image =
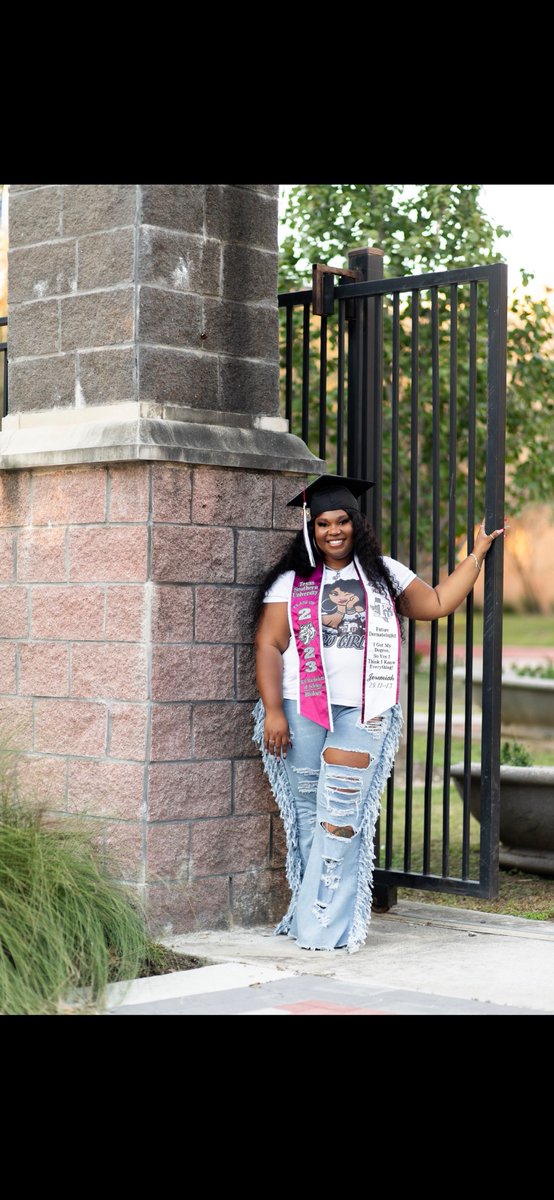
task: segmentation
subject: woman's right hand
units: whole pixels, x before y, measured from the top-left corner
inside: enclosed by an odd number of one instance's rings
[[[274,754],[277,758],[282,757],[286,759],[287,747],[290,743],[290,735],[288,722],[282,708],[267,709],[264,725],[264,748],[270,754]]]

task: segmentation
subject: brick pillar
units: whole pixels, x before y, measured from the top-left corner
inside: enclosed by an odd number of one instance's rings
[[[281,913],[287,897],[282,827],[251,738],[254,699],[253,651],[245,616],[255,585],[299,522],[284,503],[307,475],[324,469],[278,415],[276,288],[277,197],[274,185],[57,186],[10,189],[10,404],[0,439],[0,725],[19,753],[17,769],[21,789],[47,801],[50,809],[86,820],[113,873],[141,892],[154,929],[182,930],[271,921]]]

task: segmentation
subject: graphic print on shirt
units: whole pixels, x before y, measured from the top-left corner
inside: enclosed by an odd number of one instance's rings
[[[359,580],[348,579],[324,585],[322,601],[323,645],[328,648],[332,647],[336,649],[363,649],[366,623],[365,599],[363,586]],[[386,622],[395,620],[388,597],[372,589],[369,600],[370,611]]]
[[[348,579],[324,585],[321,608],[323,629],[323,647],[347,649],[363,649],[365,629],[365,597],[362,582],[356,579]]]

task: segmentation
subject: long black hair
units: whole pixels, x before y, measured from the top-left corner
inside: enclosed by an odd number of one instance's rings
[[[352,521],[354,532],[354,552],[357,556],[369,582],[379,590],[387,591],[396,605],[401,593],[383,560],[378,542],[374,532],[366,517],[358,509],[343,508]],[[294,537],[289,547],[274,566],[269,569],[254,596],[251,613],[252,627],[255,631],[261,615],[266,592],[281,574],[292,569],[300,576],[307,577],[315,570],[310,564],[302,529]],[[316,563],[321,557],[315,542],[313,520],[308,523],[308,529]]]

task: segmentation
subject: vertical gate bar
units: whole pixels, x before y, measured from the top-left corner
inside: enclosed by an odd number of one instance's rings
[[[410,449],[410,549],[409,566],[417,574],[417,516],[418,494],[418,443],[419,367],[419,289],[413,289],[412,297],[411,410]],[[416,622],[410,619],[408,638],[408,684],[407,707],[406,773],[404,853],[404,871],[411,871],[412,839],[413,789],[413,752],[415,689],[415,652]]]
[[[407,692],[406,737],[406,770],[405,803],[404,854],[404,871],[411,872],[412,838],[413,795],[413,756],[415,689],[415,652],[416,622],[410,619],[408,627],[408,669]]]
[[[368,443],[366,449],[366,460],[370,478],[374,484],[370,492],[364,494],[371,496],[371,520],[378,542],[381,540],[382,520],[382,449],[383,409],[383,294],[374,297],[373,332],[373,379],[371,404],[368,408]]]
[[[358,326],[355,335],[356,366],[355,373],[358,385],[355,403],[359,413],[357,418],[351,415],[352,395],[350,388],[350,362],[353,344],[349,341],[349,374],[347,475],[376,481],[376,475],[368,474],[371,462],[378,462],[381,468],[381,441],[371,443],[376,424],[380,427],[382,403],[382,390],[376,386],[376,379],[382,378],[382,340],[377,333],[380,325],[374,313],[381,313],[381,295],[357,302]],[[349,268],[358,270],[360,280],[371,281],[383,278],[383,251],[377,248],[349,251]],[[378,537],[381,518],[379,488],[374,487],[360,498],[360,510],[367,515]],[[378,819],[376,826],[374,842],[375,866],[380,864],[380,823]],[[353,444],[352,437],[357,438]]]
[[[362,478],[372,480],[374,485],[369,493],[364,493],[369,519],[379,543],[381,539],[382,517],[382,449],[383,393],[382,385],[383,371],[383,295],[378,293],[372,300],[367,302],[366,323],[367,337],[367,369],[365,375],[367,383],[367,405],[365,410],[366,420],[363,432],[363,451]],[[380,866],[381,842],[381,823],[379,817],[376,824],[375,839],[376,866]],[[391,796],[394,785],[394,768],[388,782],[387,797]]]
[[[367,456],[367,463],[372,463],[367,444],[372,432],[376,398],[382,403],[382,397],[374,396],[374,368],[375,356],[373,311],[375,307],[375,297],[355,303],[359,315],[358,326],[355,336],[356,349],[358,350],[356,371],[360,370],[356,404],[363,410],[366,435],[363,436],[362,421],[351,415],[350,361],[352,344],[349,340],[349,374],[347,474],[356,477],[367,478],[367,466],[363,468],[363,458]],[[348,267],[358,271],[360,280],[365,282],[383,279],[383,251],[375,247],[350,251],[348,255]],[[374,528],[376,519],[375,487],[360,498],[360,508],[368,517]],[[356,437],[356,442],[352,443],[352,436]],[[362,439],[365,446],[362,451]]]
[[[355,443],[352,447],[353,460],[355,464],[354,477],[361,477],[362,471],[361,465],[362,459],[362,430],[364,407],[363,400],[364,378],[363,364],[364,360],[364,301],[360,300],[357,305],[356,346],[356,365],[355,369],[357,382],[357,390],[355,394],[355,404],[356,408],[355,419]],[[350,442],[348,449],[350,454]]]
[[[373,396],[372,387],[373,379],[370,373],[370,363],[373,357],[373,347],[370,347],[370,307],[373,312],[374,302],[363,299],[362,304],[362,344],[363,348],[362,357],[361,412],[360,441],[360,478],[367,479],[370,470],[369,433],[373,416]],[[368,514],[368,503],[366,499],[365,503],[360,502],[360,509]]]
[[[362,301],[358,299],[353,302],[356,316],[348,319],[348,392],[347,415],[347,442],[346,446],[347,462],[346,476],[360,478],[361,436],[361,399],[362,363],[362,338],[363,334]]]
[[[345,301],[339,301],[338,328],[338,382],[337,405],[337,453],[336,472],[339,476],[344,474],[344,383],[345,359]]]
[[[285,416],[289,423],[289,432],[292,432],[292,374],[293,352],[293,306],[289,304],[286,309],[285,370]]]
[[[361,446],[361,414],[362,400],[361,396],[363,357],[363,302],[359,297],[348,306],[348,387],[346,457],[346,475],[356,478],[360,478]],[[366,259],[362,252],[350,251],[348,255],[349,268],[360,267],[360,279],[365,279],[367,268]]]
[[[448,574],[452,573],[455,568],[457,451],[457,381],[458,295],[457,284],[453,284],[450,289],[450,336],[449,447],[448,465],[449,477],[448,543]],[[445,726],[443,777],[442,872],[445,877],[449,874],[450,854],[450,775],[452,735],[453,682],[455,615],[451,613],[447,619]]]
[[[302,380],[302,440],[309,446],[309,374],[310,352],[310,321],[311,307],[308,302],[304,306],[303,333],[303,357]]]
[[[439,583],[440,511],[440,421],[438,289],[434,285],[431,290],[431,351],[432,373],[432,585]],[[425,776],[423,869],[424,875],[430,872],[431,819],[433,762],[435,733],[436,695],[436,684],[438,653],[438,620],[431,622],[428,717]]]
[[[391,532],[390,555],[395,559],[398,554],[398,447],[399,425],[399,335],[400,330],[399,317],[400,293],[394,293],[393,300],[392,355],[391,429],[391,489],[390,496],[391,518]],[[392,864],[393,846],[394,803],[394,767],[387,783],[387,814],[385,848],[385,867],[389,870]]]
[[[469,878],[471,765],[472,721],[473,642],[474,596],[471,590],[466,600],[465,698],[464,715],[464,769],[463,792],[462,879]],[[476,443],[476,382],[477,360],[477,282],[471,282],[470,288],[469,359],[468,428],[467,514],[467,542],[468,552],[472,550],[475,520],[475,465]]]
[[[320,319],[321,321],[320,340],[320,376],[319,399],[319,457],[326,461],[326,416],[327,394],[327,318],[324,314]]]
[[[498,895],[499,818],[500,812],[500,734],[501,710],[503,544],[502,540],[493,543],[485,561],[484,609],[483,620],[483,702],[481,752],[481,884],[489,895]],[[504,527],[505,414],[506,403],[507,283],[507,264],[494,264],[490,274],[487,363],[487,437],[485,515],[485,532]]]
[[[399,460],[398,446],[399,428],[399,372],[400,350],[400,293],[395,293],[393,298],[392,367],[391,424],[391,495],[390,499],[391,509],[391,535],[390,556],[397,559],[398,551],[398,482]]]

